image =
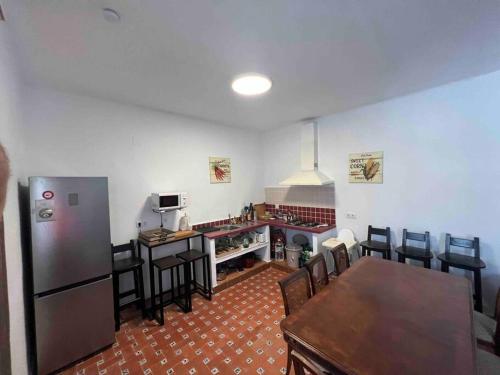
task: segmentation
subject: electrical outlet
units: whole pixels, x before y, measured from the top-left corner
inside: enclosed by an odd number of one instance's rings
[[[357,215],[355,213],[351,212],[347,212],[345,216],[346,216],[347,219],[357,219]]]

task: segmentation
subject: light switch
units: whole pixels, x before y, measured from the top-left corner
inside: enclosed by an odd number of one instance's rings
[[[346,212],[346,218],[349,219],[357,219],[357,215],[355,213],[351,212]]]

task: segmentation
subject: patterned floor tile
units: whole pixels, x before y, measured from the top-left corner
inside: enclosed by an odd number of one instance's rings
[[[132,319],[122,324],[120,331],[116,333],[116,342],[112,347],[64,371],[64,374],[88,375],[93,374],[129,375],[138,374],[152,375],[161,374],[228,374],[281,374],[286,364],[286,345],[282,337],[279,325],[284,316],[284,310],[277,281],[286,275],[283,272],[270,268],[236,285],[217,294],[209,301],[197,295],[193,297],[193,312],[185,314],[174,306],[164,309],[165,325],[160,327],[155,321],[142,320],[133,310],[124,312]]]

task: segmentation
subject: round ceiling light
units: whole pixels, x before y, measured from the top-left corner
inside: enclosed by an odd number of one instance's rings
[[[270,90],[272,86],[272,81],[267,77],[261,74],[255,73],[247,73],[238,76],[234,79],[231,86],[233,90],[237,93],[241,95],[248,96],[254,96],[263,94]]]

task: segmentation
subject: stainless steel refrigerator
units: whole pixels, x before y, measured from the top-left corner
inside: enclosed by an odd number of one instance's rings
[[[108,183],[106,177],[29,177],[29,184],[31,243],[31,258],[36,362],[38,374],[47,374],[90,354],[114,342],[113,296],[108,193]]]

